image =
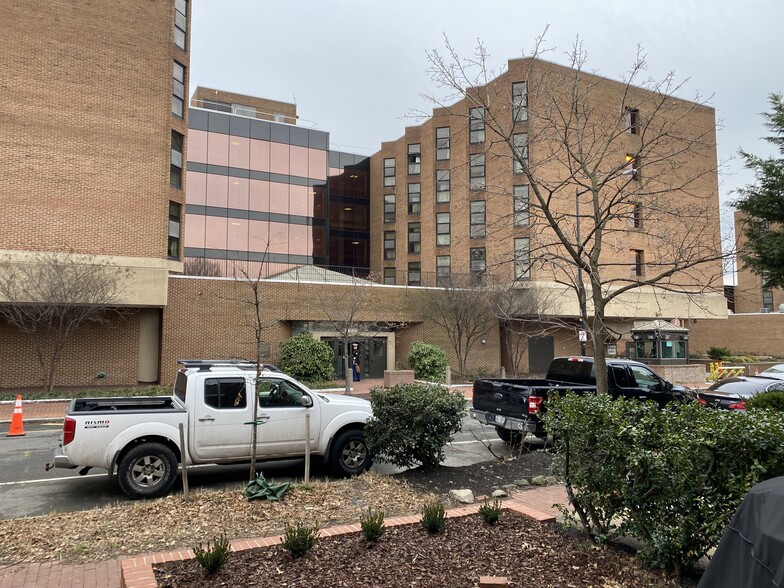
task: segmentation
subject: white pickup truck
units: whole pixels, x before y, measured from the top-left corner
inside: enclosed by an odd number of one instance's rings
[[[362,433],[366,422],[371,415],[370,403],[364,399],[315,392],[271,366],[265,366],[256,386],[256,364],[236,361],[182,360],[175,382],[173,396],[74,399],[65,416],[61,446],[56,451],[52,468],[83,468],[81,474],[93,467],[108,469],[110,478],[116,470],[120,488],[132,499],[164,496],[176,479],[178,464],[233,463],[250,461],[254,389],[259,393],[257,418],[264,421],[257,433],[257,460],[267,460],[299,457],[305,454],[305,415],[310,414],[310,445],[312,454],[324,458],[335,474],[346,476],[360,474],[372,465]],[[179,426],[184,424],[185,448],[180,447]]]

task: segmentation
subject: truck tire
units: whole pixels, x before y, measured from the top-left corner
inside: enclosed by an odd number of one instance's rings
[[[173,451],[165,445],[160,443],[148,442],[137,445],[124,454],[118,465],[118,482],[123,492],[132,499],[156,498],[165,495],[173,484],[177,473],[178,461]]]
[[[526,436],[522,433],[499,427],[496,427],[496,432],[499,438],[511,446],[515,447],[519,445]]]
[[[350,429],[339,434],[333,441],[330,456],[330,467],[333,474],[340,477],[346,477],[358,475],[370,469],[372,462],[362,431],[357,429]]]

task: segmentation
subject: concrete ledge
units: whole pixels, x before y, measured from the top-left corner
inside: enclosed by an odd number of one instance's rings
[[[191,559],[195,557],[191,549],[180,550],[129,558],[121,561],[121,587],[126,588],[158,588],[152,565],[166,562]],[[517,498],[510,498],[503,501],[503,508],[541,522],[556,521],[556,516],[531,508]],[[230,548],[233,553],[256,548],[277,545],[282,542],[282,537],[279,535],[263,538],[236,540],[230,542]],[[320,530],[320,537],[326,537],[361,532],[360,524],[340,525]],[[450,509],[445,513],[447,518],[453,518],[477,514],[481,505],[475,503],[466,506]],[[418,524],[420,515],[411,515],[391,518],[384,521],[384,527]]]
[[[398,384],[403,384],[414,383],[414,370],[384,370],[384,387],[388,388]]]

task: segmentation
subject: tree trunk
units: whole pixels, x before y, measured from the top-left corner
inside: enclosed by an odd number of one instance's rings
[[[258,412],[258,384],[260,380],[260,373],[259,364],[257,361],[257,367],[256,380],[254,384],[252,405],[253,405],[252,419],[251,448],[251,459],[249,475],[249,481],[253,481],[256,477],[257,446],[258,430],[257,418]]]
[[[606,330],[604,326],[605,310],[604,302],[601,295],[601,290],[599,286],[594,285],[593,292],[594,314],[591,331],[591,340],[594,359],[594,366],[597,390],[598,394],[606,394],[609,392],[608,385],[608,376],[606,360],[606,348],[604,341]]]
[[[349,353],[349,342],[347,339],[345,342],[344,369],[345,373],[345,395],[351,395],[351,384],[353,372],[351,367]]]

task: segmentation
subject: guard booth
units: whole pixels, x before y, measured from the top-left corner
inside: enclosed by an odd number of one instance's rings
[[[633,341],[634,358],[647,364],[654,365],[683,365],[688,363],[688,329],[684,328],[663,320],[658,319],[635,327],[630,331]]]

